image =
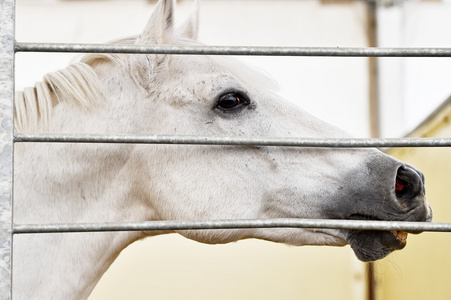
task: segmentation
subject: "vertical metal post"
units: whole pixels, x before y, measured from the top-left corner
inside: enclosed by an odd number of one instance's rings
[[[371,137],[375,138],[380,137],[380,110],[379,87],[379,74],[378,57],[368,57],[369,66],[369,111],[370,129],[370,133]],[[378,47],[377,26],[377,1],[373,0],[367,0],[367,25],[368,47]]]
[[[381,126],[379,85],[379,70],[378,57],[368,57],[369,77],[369,109],[370,131],[371,138],[376,138],[380,137],[381,131]],[[378,47],[378,27],[377,10],[378,4],[377,0],[366,0],[367,6],[367,25],[368,47]],[[376,297],[374,269],[376,265],[372,262],[368,262],[366,266],[367,296],[367,300],[374,300]]]
[[[11,270],[12,246],[12,185],[13,147],[13,104],[14,82],[14,55],[15,1],[13,0],[0,0],[0,299],[11,299],[12,274]]]

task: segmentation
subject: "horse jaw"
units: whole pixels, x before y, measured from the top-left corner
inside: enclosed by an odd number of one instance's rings
[[[282,243],[293,246],[304,246],[308,245],[313,246],[344,246],[348,245],[348,241],[346,240],[345,236],[341,231],[332,229],[307,229],[287,228],[283,229],[279,228],[270,228],[272,229],[259,230],[255,233],[257,238],[278,243]]]

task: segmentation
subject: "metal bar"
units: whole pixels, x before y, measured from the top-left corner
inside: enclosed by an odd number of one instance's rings
[[[86,53],[115,53],[138,54],[170,54],[193,55],[241,55],[264,56],[328,56],[351,57],[451,57],[451,48],[350,48],[328,47],[252,47],[230,46],[182,46],[160,45],[129,45],[107,44],[88,44],[54,43],[16,43],[15,48],[15,52],[63,52]]]
[[[12,126],[14,85],[14,26],[15,4],[14,0],[2,0],[0,3],[0,65],[0,120],[1,124],[0,129],[0,299],[11,299],[11,276],[12,246],[12,204],[11,206],[12,194],[13,138]]]
[[[379,138],[375,139],[367,138],[331,138],[327,139],[309,138],[293,138],[259,137],[250,138],[238,137],[222,137],[200,136],[137,135],[82,135],[26,134],[15,134],[14,138],[14,142],[37,142],[60,143],[122,143],[145,144],[184,144],[207,145],[235,145],[258,146],[280,146],[301,147],[354,148],[381,147],[451,147],[451,138]]]
[[[436,223],[414,222],[390,221],[346,220],[318,219],[296,219],[266,219],[244,220],[217,220],[195,221],[159,221],[116,223],[95,223],[73,224],[25,224],[15,225],[13,230],[15,234],[72,232],[91,232],[114,231],[163,231],[186,230],[225,229],[264,228],[316,228],[339,229],[366,230],[395,231],[410,231],[417,232],[421,231],[440,232],[451,232],[451,223]]]
[[[370,135],[371,137],[376,138],[381,136],[381,118],[380,109],[381,111],[380,94],[379,92],[380,88],[379,59],[376,57],[368,57],[368,102],[369,108],[368,112]],[[368,45],[370,47],[378,47],[378,20],[377,15],[378,11],[376,2],[367,2],[366,9],[366,33]]]

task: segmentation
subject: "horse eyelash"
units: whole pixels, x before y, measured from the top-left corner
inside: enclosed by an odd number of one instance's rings
[[[241,111],[244,107],[255,107],[252,102],[250,97],[244,92],[232,89],[224,92],[219,95],[216,99],[214,103],[214,108],[215,110],[219,110],[224,113],[233,113]],[[231,108],[230,110],[223,109],[219,107],[219,102],[221,98],[230,94],[231,94],[235,95],[243,101],[243,103],[242,107],[235,109]]]

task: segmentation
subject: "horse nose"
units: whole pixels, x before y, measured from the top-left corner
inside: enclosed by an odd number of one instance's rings
[[[398,168],[396,177],[395,186],[395,190],[396,196],[398,200],[403,207],[410,208],[416,204],[414,200],[418,197],[424,196],[425,191],[424,184],[424,177],[422,173],[414,168],[407,165],[404,165]]]

